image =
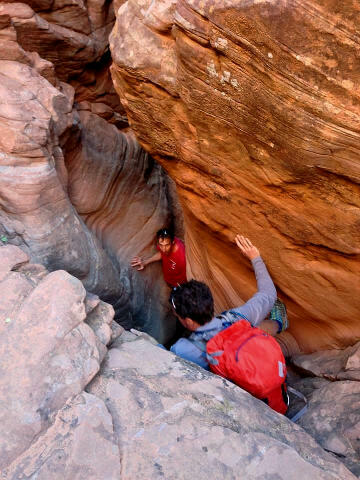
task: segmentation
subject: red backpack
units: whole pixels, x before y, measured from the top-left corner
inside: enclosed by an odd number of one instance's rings
[[[246,320],[240,320],[217,334],[207,342],[206,351],[211,371],[233,382],[259,399],[264,401],[277,412],[285,414],[288,407],[288,399],[285,382],[286,376],[286,366],[284,357],[280,347],[274,338],[261,329],[254,327]]]

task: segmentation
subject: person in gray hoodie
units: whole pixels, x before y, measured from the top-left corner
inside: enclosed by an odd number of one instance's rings
[[[238,320],[244,319],[250,322],[252,326],[258,326],[267,318],[275,303],[277,296],[276,289],[258,250],[247,237],[236,235],[235,241],[242,254],[250,260],[254,269],[257,283],[257,292],[243,305],[224,312],[214,318],[214,303],[210,289],[205,283],[193,280],[173,289],[169,299],[174,312],[184,327],[192,332],[188,338],[181,338],[169,348],[176,355],[193,362],[204,368],[209,369],[204,346],[212,337]],[[275,331],[282,331],[285,326],[280,324],[275,326]]]

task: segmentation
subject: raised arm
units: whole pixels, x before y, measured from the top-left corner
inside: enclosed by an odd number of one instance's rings
[[[134,257],[131,262],[131,266],[135,268],[135,267],[139,267],[137,269],[138,271],[142,270],[149,264],[161,260],[161,252],[156,252],[156,253],[147,259],[145,260],[138,256]]]
[[[261,257],[258,249],[251,243],[249,239],[239,235],[236,235],[235,241],[242,254],[251,261],[254,269],[257,283],[257,292],[242,306],[230,310],[244,316],[253,326],[255,326],[262,322],[267,316],[275,303],[277,296],[276,290],[273,282]]]

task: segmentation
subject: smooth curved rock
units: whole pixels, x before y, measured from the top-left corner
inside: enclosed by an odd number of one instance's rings
[[[165,224],[173,214],[174,196],[165,174],[141,148],[130,133],[120,133],[115,127],[129,128],[126,116],[112,84],[108,69],[110,57],[107,47],[107,33],[114,19],[111,2],[49,2],[1,3],[0,8],[0,199],[0,243],[22,246],[33,262],[41,263],[50,270],[64,269],[81,280],[87,290],[98,295],[115,306],[117,319],[125,326],[145,329],[165,343],[174,335],[175,321],[168,313],[168,290],[162,279],[160,267],[154,265],[143,274],[129,270],[129,260],[142,251],[150,254],[155,231]]]
[[[145,251],[148,256],[155,251],[154,234],[159,228],[169,223],[176,202],[170,182],[162,168],[142,149],[131,132],[121,132],[91,111],[83,109],[79,113],[81,127],[77,144],[72,140],[70,145],[64,145],[65,163],[68,175],[68,189],[70,201],[85,222],[87,226],[100,241],[114,263],[119,266],[119,279],[126,289],[123,295],[115,305],[116,317],[123,326],[139,328],[149,332],[161,342],[165,342],[173,336],[175,328],[175,318],[168,313],[169,308],[168,303],[169,289],[162,279],[160,262],[150,266],[142,273],[131,268],[129,264],[132,257]]]
[[[360,238],[359,234],[360,208],[358,191],[360,179],[358,126],[360,118],[357,57],[359,45],[356,35],[360,12],[356,2],[345,3],[317,1],[304,4],[289,0],[238,0],[220,3],[213,0],[144,0],[140,2],[129,0],[117,10],[117,20],[110,42],[114,63],[112,71],[115,85],[139,141],[166,169],[176,183],[185,216],[187,252],[194,277],[209,282],[216,297],[218,310],[239,304],[254,292],[254,284],[248,267],[236,252],[233,239],[237,231],[246,234],[258,245],[276,283],[280,297],[287,301],[290,317],[290,330],[304,352],[349,345],[360,339],[358,316],[360,310],[359,271]]]
[[[63,91],[54,87],[31,67],[16,62],[0,61],[1,70],[0,121],[1,140],[0,173],[0,196],[2,203],[0,214],[1,230],[7,241],[21,245],[30,254],[33,261],[41,263],[53,270],[61,268],[80,278],[88,289],[109,300],[121,297],[124,288],[118,280],[118,272],[96,238],[92,236],[68,199],[67,190],[67,172],[65,171],[63,153],[59,144],[61,136],[70,128],[79,121],[76,111],[72,111],[73,97],[73,89],[68,85],[63,84]]]

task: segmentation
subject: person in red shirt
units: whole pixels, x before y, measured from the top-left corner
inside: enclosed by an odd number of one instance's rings
[[[185,245],[180,239],[174,236],[173,232],[170,229],[164,228],[157,232],[156,236],[157,240],[157,252],[149,258],[145,260],[138,256],[134,257],[131,262],[131,266],[140,271],[144,269],[147,265],[156,261],[162,261],[162,266],[164,279],[169,286],[173,288],[187,282],[186,271],[186,266]]]

